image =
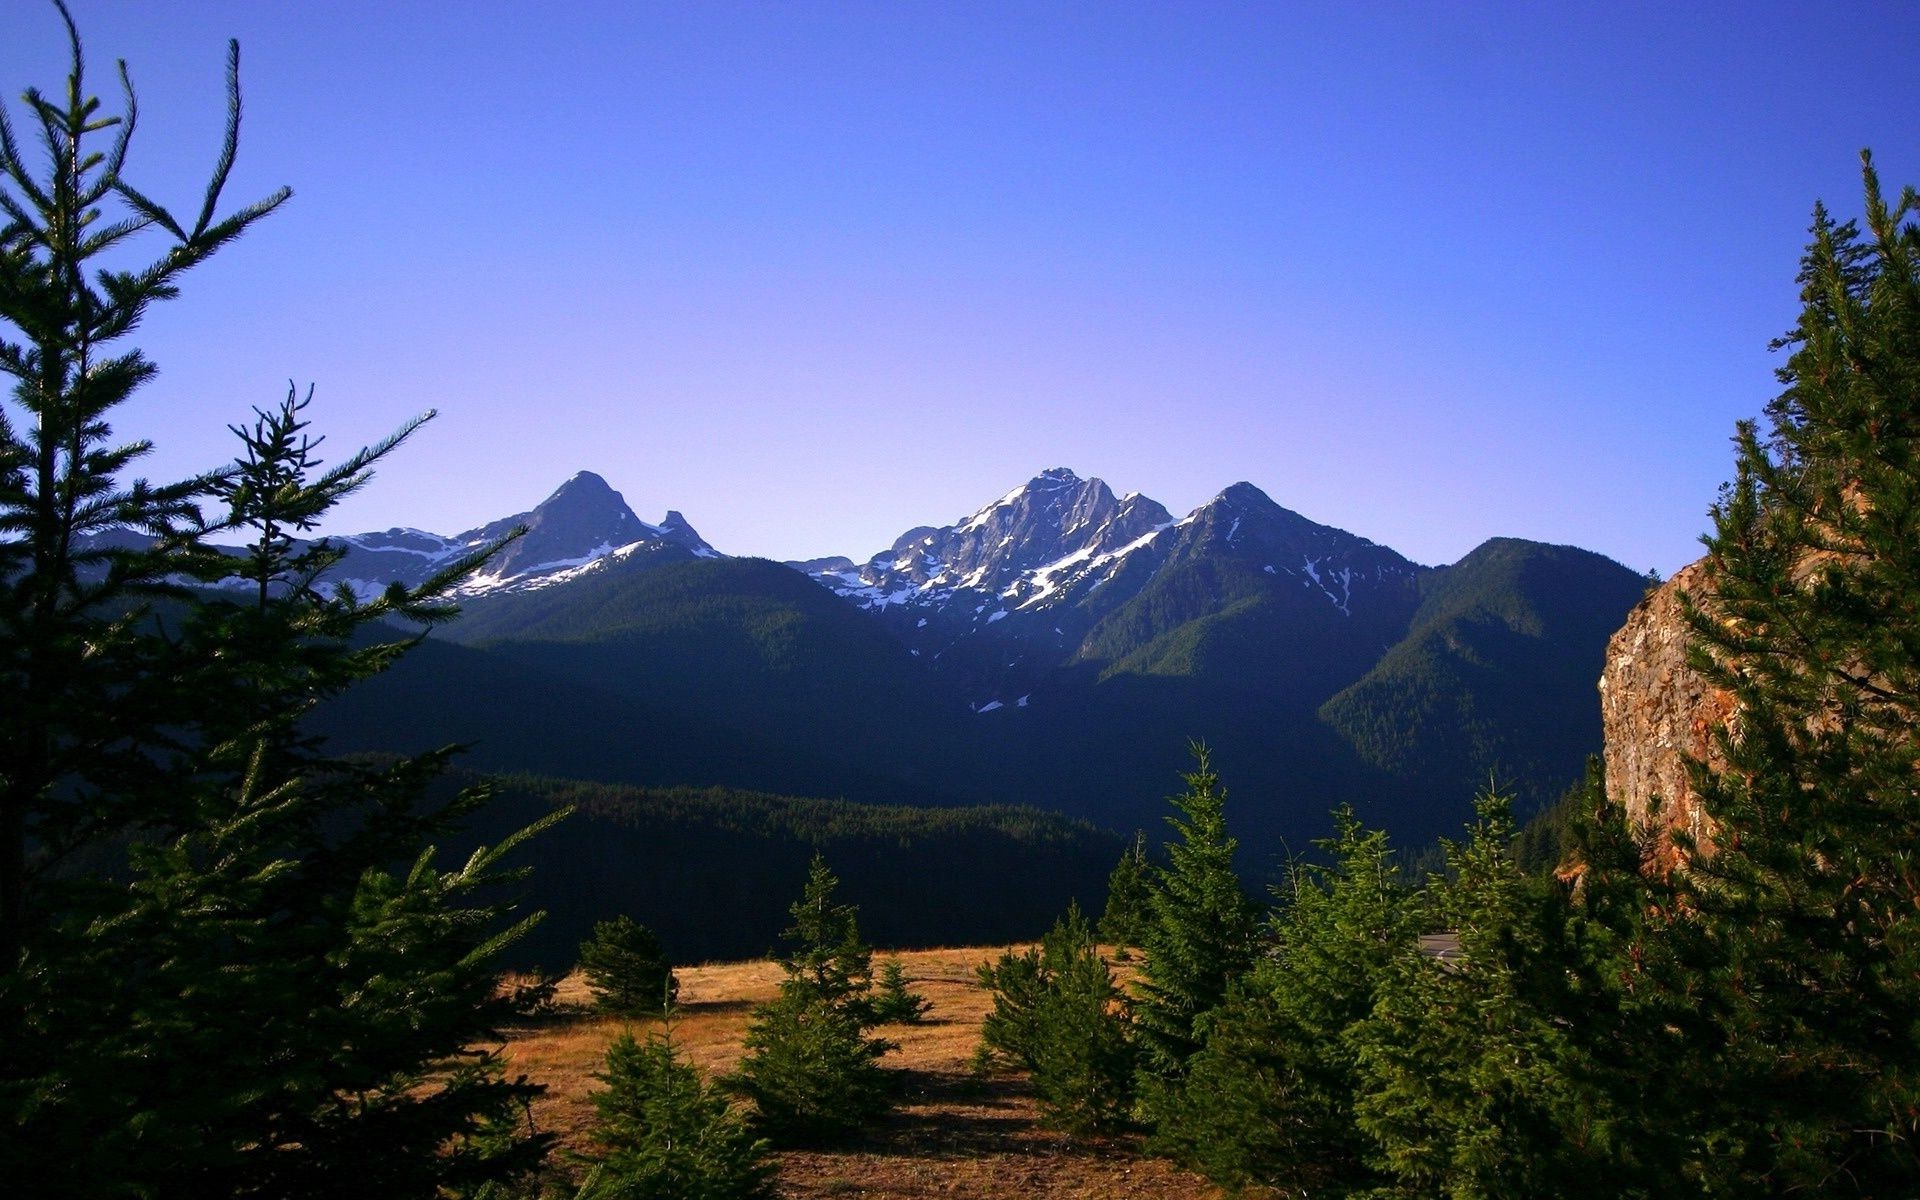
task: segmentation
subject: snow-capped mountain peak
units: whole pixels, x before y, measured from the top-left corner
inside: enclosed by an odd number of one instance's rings
[[[981,689],[983,705],[1024,695],[1047,667],[1129,640],[1154,627],[1165,611],[1192,609],[1199,616],[1225,596],[1264,596],[1306,622],[1332,620],[1351,629],[1337,637],[1367,639],[1411,605],[1420,569],[1386,548],[1284,509],[1251,483],[1236,482],[1181,520],[1136,491],[1117,498],[1104,482],[1054,467],[949,526],[912,528],[888,549],[860,564],[841,557],[791,564],[886,623],[915,654]],[[1172,580],[1153,610],[1133,614],[1125,634],[1095,632],[1161,578]]]
[[[842,595],[871,610],[900,605],[941,608],[955,604],[974,609],[981,624],[992,622],[1005,607],[1029,607],[1067,590],[1068,577],[1077,579],[1172,521],[1162,506],[1134,493],[1121,502],[1101,479],[1082,479],[1069,468],[1051,468],[950,526],[912,528],[889,548],[857,566],[844,560],[821,560],[797,565]]]
[[[599,474],[580,470],[530,511],[505,517],[450,537],[407,528],[328,538],[348,552],[333,576],[363,592],[381,589],[395,581],[411,585],[524,529],[454,590],[463,597],[550,586],[640,555],[664,558],[721,557],[678,511],[670,511],[658,526],[641,520]]]

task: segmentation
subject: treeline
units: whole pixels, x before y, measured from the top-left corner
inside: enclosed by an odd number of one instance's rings
[[[1036,955],[998,965],[989,1046],[1026,1068],[1049,1113],[1066,1127],[1144,1126],[1149,1146],[1233,1188],[1268,1187],[1282,1194],[1390,1198],[1913,1196],[1920,1171],[1920,810],[1920,232],[1920,194],[1885,203],[1868,161],[1865,232],[1818,209],[1801,279],[1806,303],[1767,428],[1741,425],[1736,477],[1716,504],[1703,590],[1685,598],[1695,671],[1731,696],[1737,719],[1716,732],[1723,770],[1691,763],[1691,786],[1708,822],[1669,828],[1658,804],[1632,818],[1610,804],[1599,775],[1519,839],[1505,797],[1483,794],[1465,839],[1444,845],[1444,867],[1415,886],[1403,881],[1384,836],[1341,811],[1325,864],[1298,866],[1256,923],[1232,876],[1220,792],[1204,756],[1188,781],[1166,866],[1150,873],[1143,910],[1102,924],[1140,930],[1140,986],[1120,997],[1077,915],[1069,912]],[[1570,847],[1551,875],[1523,863],[1557,835]]]
[[[867,937],[890,947],[1001,943],[1030,937],[1075,898],[1096,899],[1123,842],[1116,835],[1079,820],[1019,807],[920,808],[798,798],[720,788],[640,788],[524,777],[493,778],[453,770],[440,786],[449,790],[490,781],[495,798],[469,821],[468,838],[481,845],[560,808],[573,814],[517,851],[515,861],[532,868],[529,880],[516,886],[527,906],[545,911],[547,917],[505,953],[509,965],[563,968],[596,921],[627,914],[654,929],[680,962],[764,956],[777,944],[786,905],[801,889],[816,852],[832,863],[847,900],[864,910]]]
[[[1656,839],[1608,806],[1596,771],[1570,833],[1576,857],[1559,878],[1528,871],[1519,858],[1508,798],[1484,793],[1464,839],[1444,843],[1444,870],[1409,884],[1385,835],[1339,810],[1323,863],[1300,865],[1264,906],[1248,902],[1229,866],[1234,847],[1221,818],[1226,798],[1203,753],[1174,819],[1177,838],[1129,906],[1119,886],[1098,929],[1138,955],[1138,983],[1123,992],[1086,923],[1072,907],[1036,949],[1007,955],[981,974],[995,1001],[983,1031],[982,1062],[1026,1070],[1049,1121],[1077,1134],[1143,1130],[1148,1151],[1177,1160],[1236,1192],[1389,1198],[1837,1195],[1907,1196],[1920,1165],[1916,1146],[1913,952],[1902,938],[1916,918],[1885,903],[1913,899],[1912,883],[1884,876],[1875,901],[1858,900],[1854,925],[1824,921],[1834,881],[1758,868],[1781,848],[1776,834],[1755,859],[1728,847],[1708,866],[1666,877],[1646,872]],[[1883,840],[1862,855],[1897,865],[1906,852]],[[1810,906],[1800,887],[1828,893]],[[1123,857],[1115,881],[1139,866]]]

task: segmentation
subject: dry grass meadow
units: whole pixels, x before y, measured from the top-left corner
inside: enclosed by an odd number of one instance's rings
[[[910,986],[933,1004],[925,1025],[885,1027],[880,1033],[901,1045],[882,1062],[901,1074],[901,1100],[894,1112],[842,1146],[779,1153],[779,1195],[794,1200],[829,1197],[875,1200],[1026,1200],[1101,1200],[1124,1197],[1211,1200],[1223,1194],[1196,1176],[1140,1154],[1136,1139],[1077,1140],[1045,1128],[1023,1079],[977,1077],[968,1068],[990,1000],[975,980],[975,967],[998,956],[1002,947],[900,952]],[[557,1131],[564,1147],[584,1151],[593,1113],[588,1098],[608,1044],[627,1023],[592,1014],[584,982],[572,975],[559,986],[559,1015],[509,1032],[508,1074],[524,1073],[550,1089],[533,1114],[540,1127]],[[680,968],[680,1009],[673,1036],[681,1054],[712,1076],[737,1064],[753,1007],[774,997],[780,973],[776,963],[757,961]]]

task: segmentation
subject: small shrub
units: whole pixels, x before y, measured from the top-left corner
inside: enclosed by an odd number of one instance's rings
[[[908,989],[902,964],[896,959],[890,959],[883,964],[871,1004],[873,1018],[876,1024],[918,1024],[923,1022],[932,1005],[925,997]]]

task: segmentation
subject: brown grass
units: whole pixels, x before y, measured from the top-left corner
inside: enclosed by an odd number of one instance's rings
[[[1197,1177],[1139,1153],[1138,1138],[1076,1140],[1046,1128],[1024,1080],[973,1076],[968,1067],[990,1001],[975,979],[975,967],[999,955],[1000,947],[900,952],[910,986],[933,1004],[925,1025],[883,1027],[880,1034],[901,1045],[883,1064],[901,1073],[901,1100],[895,1111],[840,1147],[779,1153],[779,1194],[786,1198],[855,1197],[870,1200],[942,1198],[949,1200],[1103,1200],[1108,1197],[1209,1200],[1223,1194]],[[558,1132],[563,1147],[584,1151],[593,1113],[588,1098],[608,1044],[627,1023],[592,1015],[583,981],[572,975],[559,988],[560,1016],[509,1032],[508,1074],[524,1073],[549,1087],[533,1116],[540,1127]],[[679,1051],[711,1076],[737,1064],[752,1008],[774,997],[781,971],[772,962],[758,961],[682,968],[674,1038]]]

